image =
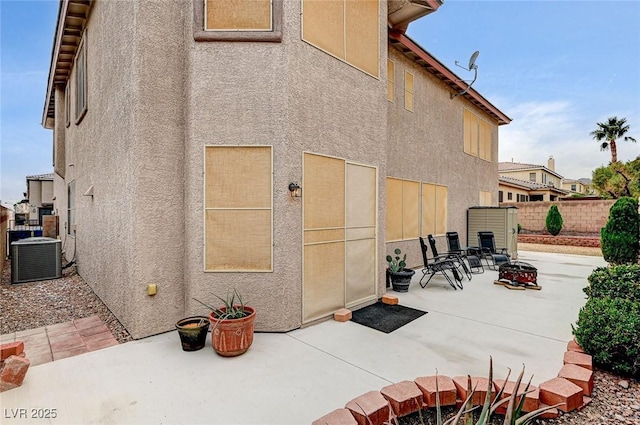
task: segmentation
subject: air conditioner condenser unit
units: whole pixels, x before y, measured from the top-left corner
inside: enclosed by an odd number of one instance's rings
[[[61,241],[57,239],[44,237],[32,237],[19,240],[11,243],[11,255],[12,259],[11,268],[11,278],[12,284],[19,283],[60,278],[62,275]]]

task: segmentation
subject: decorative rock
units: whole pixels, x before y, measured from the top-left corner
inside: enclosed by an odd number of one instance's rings
[[[525,401],[523,405],[523,412],[531,412],[539,408],[540,401],[539,398],[539,390],[536,386],[530,385],[525,396]],[[504,389],[502,399],[509,398],[514,393],[515,385],[515,381],[507,381],[505,384],[505,380],[494,380],[494,386],[497,393],[504,385]],[[527,383],[521,383],[518,389],[518,393],[524,393],[527,386]],[[506,402],[504,405],[500,406],[499,411],[506,411],[507,406]],[[520,398],[519,396],[515,403],[517,403]]]
[[[24,345],[23,341],[18,341],[14,342],[0,344],[0,360],[4,361],[9,357],[13,355],[18,356],[24,352]]]
[[[588,354],[571,351],[566,351],[564,357],[563,364],[572,364],[580,366],[590,370],[593,370],[592,360],[592,356],[588,355]]]
[[[385,304],[391,305],[395,305],[399,304],[399,300],[397,296],[389,294],[384,294],[382,297],[382,302]]]
[[[554,405],[560,403],[557,409],[567,412],[573,411],[583,404],[583,392],[582,388],[563,378],[558,377],[542,383],[539,385],[540,395],[540,401],[547,405]]]
[[[483,405],[487,394],[487,390],[489,386],[489,382],[487,378],[481,377],[471,377],[471,386],[472,390],[475,389],[471,400],[474,406]],[[457,376],[452,379],[455,385],[459,396],[464,403],[468,395],[467,392],[467,376]]]
[[[619,386],[625,389],[628,389],[629,387],[629,382],[625,380],[622,380],[618,382],[618,384]]]
[[[20,386],[22,383],[29,367],[30,363],[28,359],[18,356],[12,355],[5,360],[2,368],[0,371],[0,392],[12,389]]]
[[[342,409],[337,409],[330,413],[314,421],[311,425],[357,425],[358,423],[353,416],[349,410],[345,408],[340,408]]]
[[[422,409],[423,405],[423,393],[413,381],[404,381],[382,388],[380,392],[389,402],[395,414],[400,417],[405,416]]]
[[[345,322],[351,320],[352,316],[352,312],[349,309],[343,308],[338,310],[334,313],[334,320],[341,322]]]
[[[445,406],[456,405],[457,391],[453,381],[450,377],[446,376],[438,375],[437,378],[440,406]],[[422,393],[425,404],[429,407],[436,407],[436,376],[418,377],[414,381]]]
[[[559,372],[558,376],[566,379],[577,385],[583,389],[583,394],[587,396],[591,395],[594,385],[594,381],[593,372],[589,370],[582,367],[571,364],[565,364]]]
[[[388,401],[384,398],[380,392],[376,391],[370,391],[347,403],[345,407],[349,409],[359,425],[380,425],[389,420],[389,413],[390,413]]]

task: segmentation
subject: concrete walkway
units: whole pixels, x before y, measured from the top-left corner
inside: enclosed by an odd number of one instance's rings
[[[605,266],[603,258],[521,251],[520,259],[537,267],[542,291],[514,291],[492,284],[498,273],[489,271],[464,282],[466,289],[455,291],[440,277],[434,278],[424,290],[416,283],[422,274],[418,270],[409,293],[399,294],[400,304],[429,311],[425,315],[388,335],[351,322],[341,323],[329,321],[283,334],[256,333],[251,349],[241,357],[227,359],[217,356],[210,347],[190,354],[181,350],[177,332],[172,332],[32,367],[21,387],[1,394],[1,423],[114,424],[307,424],[364,393],[400,381],[434,374],[487,376],[489,356],[493,356],[496,378],[503,378],[509,366],[516,374],[525,363],[527,377],[534,373],[534,385],[558,375],[567,343],[572,338],[570,324],[574,323],[585,300],[582,290],[587,284],[586,278],[596,266]],[[48,413],[55,409],[55,419],[31,418],[32,413]]]

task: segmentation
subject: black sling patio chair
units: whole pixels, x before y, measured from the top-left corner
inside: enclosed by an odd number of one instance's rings
[[[451,252],[448,252],[444,254],[439,254],[438,252],[435,238],[430,234],[427,237],[431,250],[434,261],[438,261],[444,259],[451,260],[455,263],[458,268],[458,272],[465,275],[469,281],[473,277],[469,269],[460,254]]]
[[[468,262],[471,273],[476,274],[485,272],[481,261],[480,248],[478,247],[469,247],[460,245],[459,236],[457,232],[446,232],[446,236],[448,247],[448,253],[454,253],[459,255]]]
[[[419,283],[422,288],[426,287],[433,276],[438,273],[444,276],[448,283],[456,290],[459,288],[463,290],[462,278],[455,264],[452,260],[442,259],[438,261],[430,260],[428,257],[428,249],[423,238],[419,237],[420,245],[423,259],[424,267],[422,270],[423,275]],[[448,270],[452,272],[453,279],[446,273]],[[429,278],[423,284],[423,279],[429,274]]]
[[[495,243],[495,238],[492,231],[480,231],[478,234],[478,241],[480,248],[481,258],[485,260],[490,270],[498,270],[498,266],[510,261],[510,257],[507,248],[503,248],[497,249]]]

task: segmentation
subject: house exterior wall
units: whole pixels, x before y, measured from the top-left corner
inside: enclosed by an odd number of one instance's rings
[[[517,179],[525,181],[530,181],[530,173],[535,173],[536,177],[535,182],[539,183],[548,184],[553,183],[554,187],[561,187],[561,179],[546,171],[542,169],[528,169],[526,170],[500,171],[500,175]]]
[[[498,134],[497,124],[487,115],[460,97],[450,98],[450,88],[394,48],[389,46],[389,58],[395,62],[396,77],[394,102],[388,102],[387,159],[387,176],[448,186],[448,216],[447,231],[458,231],[462,244],[466,245],[466,215],[468,207],[479,205],[480,191],[492,192],[492,204],[497,206]],[[492,124],[492,162],[464,153],[464,111],[465,107]],[[397,247],[407,254],[407,266],[417,267],[423,264],[419,243],[416,239],[386,243],[385,253],[390,253]],[[414,74],[414,107],[412,113],[404,108],[404,83],[403,76],[405,69]],[[444,235],[435,236],[440,251],[446,251],[447,245]]]
[[[374,78],[301,40],[301,2],[284,1],[283,36],[282,43],[200,42],[187,38],[187,121],[185,159],[185,204],[195,206],[185,210],[186,229],[185,288],[186,311],[204,313],[203,307],[192,299],[213,300],[212,294],[224,295],[229,288],[237,288],[258,311],[256,327],[261,330],[287,330],[300,327],[302,319],[302,204],[300,199],[292,199],[287,188],[290,181],[302,183],[303,172],[302,161],[304,151],[333,156],[378,167],[379,182],[383,183],[386,131],[386,77]],[[273,273],[208,273],[203,271],[204,224],[203,219],[203,157],[205,145],[273,145],[273,216],[274,222]],[[379,22],[381,63],[386,63],[385,20]],[[379,241],[379,293],[384,287],[383,249]],[[386,2],[380,2],[380,16],[386,16]],[[383,223],[384,207],[378,210],[379,223]],[[192,32],[192,21],[187,28],[188,35]]]
[[[303,183],[303,154],[308,151],[378,168],[378,241],[377,250],[378,294],[384,293],[387,244],[385,240],[385,180],[387,176],[419,180],[449,186],[448,229],[457,230],[464,240],[467,208],[478,204],[480,191],[491,191],[497,204],[497,127],[494,123],[493,163],[463,153],[463,111],[466,106],[485,119],[489,118],[461,98],[451,99],[446,86],[394,51],[396,63],[413,70],[415,78],[415,113],[407,113],[400,102],[390,106],[387,101],[387,3],[380,0],[379,42],[380,78],[375,78],[301,40],[301,2],[283,1],[283,33],[281,42],[194,41],[194,2],[143,0],[132,2],[94,2],[84,38],[87,57],[87,113],[77,125],[74,118],[68,128],[64,125],[64,92],[57,92],[55,133],[56,155],[64,154],[63,164],[58,163],[54,180],[56,201],[67,257],[76,259],[79,272],[136,339],[172,329],[179,318],[208,311],[193,299],[216,303],[213,294],[224,296],[229,289],[237,288],[257,310],[256,329],[262,331],[285,331],[302,326],[303,208],[300,198],[290,198],[288,182]],[[204,272],[204,150],[213,145],[268,145],[273,147],[273,272]],[[68,236],[67,186],[75,181],[76,234]],[[69,81],[69,100],[75,101],[75,69]],[[145,287],[153,282],[159,288],[156,296],[147,296]],[[420,258],[417,240],[410,243],[411,258]],[[93,196],[82,195],[93,185]]]
[[[516,188],[511,186],[499,184],[499,190],[503,192],[503,203],[512,202],[517,202],[518,198],[518,195],[525,196],[529,196],[529,191],[520,188]],[[508,198],[510,192],[512,196],[512,200]]]

